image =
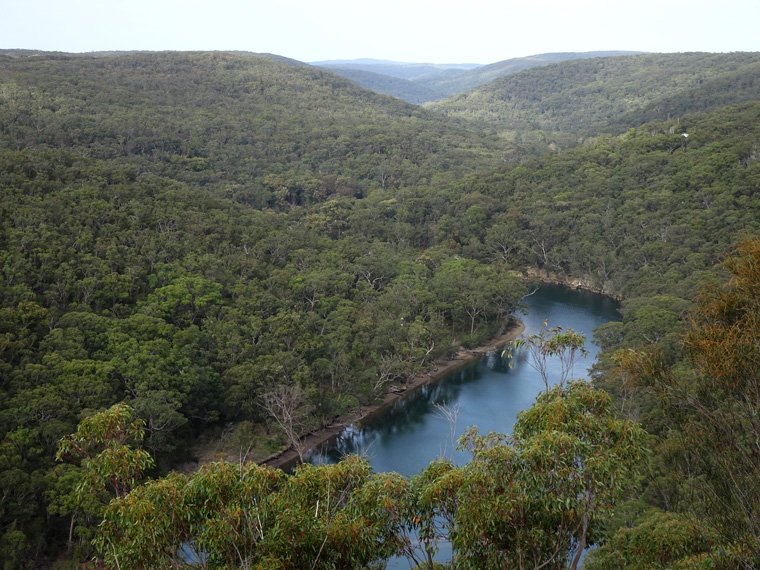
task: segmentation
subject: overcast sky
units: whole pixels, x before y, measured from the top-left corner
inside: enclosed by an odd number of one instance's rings
[[[376,58],[400,61],[442,63],[489,63],[532,54],[567,51],[625,50],[659,52],[707,51],[711,52],[760,51],[760,0],[381,0],[185,0],[0,0],[0,48],[21,48],[73,52],[109,50],[236,50],[273,53],[308,62],[332,59]]]

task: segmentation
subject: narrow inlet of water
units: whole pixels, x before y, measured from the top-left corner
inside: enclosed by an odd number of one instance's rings
[[[376,472],[397,472],[408,477],[417,473],[439,456],[449,458],[461,465],[469,459],[469,455],[454,451],[455,442],[468,426],[477,426],[481,433],[492,431],[510,433],[519,412],[531,406],[545,385],[538,372],[526,361],[516,357],[512,363],[497,350],[454,371],[445,377],[396,402],[385,414],[359,425],[348,426],[338,437],[312,452],[309,459],[313,463],[336,462],[345,454],[357,453],[367,457]],[[603,324],[620,318],[616,301],[602,295],[550,285],[543,285],[535,294],[527,298],[528,312],[520,317],[526,325],[524,336],[538,332],[546,320],[548,326],[574,330],[586,336],[589,356],[579,361],[574,370],[574,377],[587,377],[587,370],[594,362],[599,348],[593,344],[593,329]],[[557,377],[560,369],[559,360],[552,360],[549,367],[549,378]],[[455,427],[441,412],[439,405],[451,409],[456,417]]]
[[[437,381],[398,401],[385,413],[361,425],[352,425],[321,448],[313,450],[308,460],[314,463],[337,462],[344,454],[360,454],[368,458],[375,472],[397,472],[406,476],[417,474],[434,459],[445,457],[462,466],[470,459],[469,455],[455,450],[456,442],[468,426],[477,426],[482,434],[490,432],[511,433],[519,412],[530,407],[545,386],[540,374],[525,360],[516,357],[512,363],[497,350],[458,369]],[[599,349],[593,342],[593,329],[603,324],[620,319],[618,302],[598,294],[551,285],[543,285],[535,294],[527,298],[528,312],[520,317],[526,325],[523,337],[539,332],[545,321],[550,328],[560,326],[584,334],[589,355],[576,364],[573,376],[577,378],[587,377]],[[392,558],[387,563],[387,570],[403,570],[411,568],[409,561],[403,558]],[[451,544],[441,542],[435,560],[443,562],[451,559]],[[549,379],[556,378],[561,368],[558,358],[549,362]],[[456,416],[455,426],[437,406],[444,406]]]

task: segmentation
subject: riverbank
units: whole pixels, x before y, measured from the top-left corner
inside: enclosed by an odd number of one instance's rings
[[[396,389],[387,393],[382,401],[362,407],[356,412],[340,419],[332,424],[310,433],[302,439],[305,450],[311,449],[324,443],[337,435],[349,425],[360,423],[382,413],[396,401],[416,392],[423,386],[436,382],[450,372],[477,358],[481,357],[491,351],[499,349],[518,336],[524,331],[525,325],[521,321],[506,333],[477,348],[468,350],[462,349],[453,357],[437,359],[434,363],[430,371],[417,374],[409,380],[402,389]],[[273,454],[258,463],[260,464],[280,468],[295,464],[298,458],[297,452],[291,447]]]
[[[548,270],[535,267],[526,267],[521,271],[520,276],[527,281],[538,281],[548,284],[560,285],[572,289],[579,289],[606,296],[617,301],[622,301],[623,299],[621,295],[609,291],[604,288],[599,286],[589,279],[568,276],[567,274],[555,272]]]

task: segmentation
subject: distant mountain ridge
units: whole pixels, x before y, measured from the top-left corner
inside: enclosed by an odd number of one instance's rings
[[[390,95],[410,103],[421,104],[440,99],[441,93],[410,80],[356,68],[336,66],[326,66],[322,68],[352,81],[361,86],[381,94]]]
[[[526,69],[567,60],[640,54],[645,52],[623,51],[594,51],[590,52],[569,52],[540,54],[510,59],[486,65],[472,63],[454,64],[412,63],[368,59],[323,61],[310,63],[343,76],[366,88],[385,94],[389,94],[416,104],[434,101],[484,85],[496,78]]]
[[[443,63],[417,62],[398,62],[386,60],[358,59],[354,60],[333,60],[318,62],[310,62],[310,64],[320,67],[339,68],[343,69],[368,71],[406,79],[412,79],[422,77],[431,73],[444,72],[451,70],[458,72],[471,70],[483,66],[483,64],[471,63]]]
[[[437,77],[422,78],[419,83],[448,96],[467,91],[490,82],[497,78],[530,68],[543,66],[563,61],[604,57],[611,57],[641,54],[645,52],[627,51],[592,51],[590,52],[566,52],[538,54],[525,57],[513,58],[468,70],[454,76],[441,74]]]

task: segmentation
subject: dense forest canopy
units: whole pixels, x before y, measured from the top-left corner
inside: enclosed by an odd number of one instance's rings
[[[288,206],[321,201],[330,194],[363,195],[372,185],[412,187],[471,171],[497,154],[494,140],[409,104],[361,89],[345,79],[313,67],[289,65],[270,57],[219,53],[203,54],[170,53],[90,58],[68,56],[3,58],[3,147],[16,150],[32,148],[63,148],[94,158],[121,162],[181,181],[213,188],[258,208]]]
[[[374,66],[326,65],[320,65],[320,67],[346,78],[367,89],[380,93],[390,95],[411,103],[420,104],[442,98],[441,94],[414,81],[373,71]]]
[[[105,511],[116,529],[130,513],[108,506],[108,484],[83,495],[84,483],[142,449],[156,461],[150,476],[165,475],[181,461],[237,456],[242,447],[256,460],[403,384],[437,358],[480,343],[507,329],[528,286],[521,274],[579,281],[585,286],[623,299],[623,321],[602,326],[597,337],[606,350],[596,367],[595,381],[668,448],[662,399],[618,382],[614,349],[655,350],[676,374],[692,368],[680,339],[688,327],[683,316],[705,281],[724,278],[719,265],[741,236],[760,233],[759,97],[752,94],[756,54],[631,56],[565,62],[519,73],[428,110],[365,90],[334,74],[274,57],[234,53],[150,53],[79,55],[5,52],[0,57],[0,552],[8,568],[37,567],[57,558],[79,560],[94,554],[90,541]],[[546,431],[539,415],[526,415],[524,432],[509,441],[469,434],[473,465],[461,471],[439,464],[415,483],[369,472],[361,461],[323,472],[306,470],[286,484],[317,489],[345,475],[345,498],[315,520],[313,539],[341,517],[349,537],[361,518],[377,517],[377,557],[399,549],[401,528],[446,513],[470,535],[457,538],[463,559],[477,565],[526,553],[509,550],[510,541],[537,537],[534,561],[558,547],[555,564],[574,562],[564,550],[582,540],[567,528],[581,529],[584,545],[603,538],[629,549],[625,537],[613,531],[693,524],[681,515],[694,503],[713,518],[724,557],[744,549],[744,531],[731,533],[703,499],[690,504],[678,464],[649,458],[639,502],[611,520],[612,505],[629,496],[622,481],[635,475],[642,441],[619,439],[624,425],[605,394],[581,385],[551,396],[569,409],[591,410],[598,423]],[[498,534],[478,526],[480,508],[457,482],[472,481],[497,494],[496,469],[511,469],[525,493],[512,496],[515,506],[548,482],[518,478],[524,467],[548,460],[528,452],[536,441],[610,464],[620,459],[620,487],[594,489],[607,502],[570,505],[534,520],[492,519]],[[204,484],[231,473],[211,465],[192,480],[175,473],[128,494],[136,507],[165,499],[164,490]],[[91,448],[67,449],[55,463],[58,441],[112,418],[103,409],[135,414]],[[517,119],[503,117],[496,93],[506,85],[524,88]],[[380,512],[368,497],[391,500],[376,487],[386,483],[407,498],[405,513]],[[581,427],[605,441],[628,442],[603,459],[577,441]],[[278,476],[252,467],[231,488],[272,484]],[[356,553],[338,563],[316,543],[322,562],[353,569],[369,562]],[[688,555],[703,552],[714,530],[702,528]],[[551,144],[554,130],[573,134],[573,145]],[[505,128],[529,130],[509,140],[492,134]],[[207,528],[208,513],[194,512],[194,529]],[[628,359],[631,376],[646,382],[637,360]],[[597,85],[596,95],[578,98],[580,85]],[[569,461],[551,468],[570,475],[577,466]],[[314,496],[304,491],[299,500],[312,509]],[[471,510],[447,511],[460,500]],[[635,82],[635,104],[624,104]],[[97,544],[105,548],[112,536],[101,534]],[[231,565],[226,549],[215,559]],[[561,487],[568,498],[581,488]]]
[[[604,133],[617,135],[647,122],[675,120],[688,113],[713,111],[727,105],[759,100],[760,96],[760,53],[685,53],[681,54],[646,54],[574,60],[535,68],[501,77],[488,84],[428,106],[452,116],[479,120],[499,132],[528,141],[541,137],[562,147],[573,146],[581,139]]]

